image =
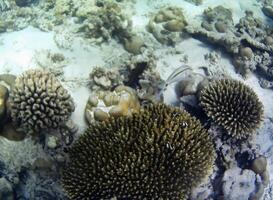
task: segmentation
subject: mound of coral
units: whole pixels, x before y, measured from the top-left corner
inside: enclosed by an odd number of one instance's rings
[[[201,91],[200,100],[201,105],[208,116],[213,119],[215,123],[224,127],[230,136],[240,139],[249,137],[260,125],[263,118],[263,106],[255,92],[250,88],[241,82],[236,80],[228,79],[220,79],[222,80],[217,80],[211,83]]]
[[[140,108],[140,104],[137,96],[136,91],[129,87],[123,86],[118,86],[113,92],[107,91],[101,91],[97,93],[99,94],[94,94],[90,96],[85,109],[85,114],[86,120],[90,123],[92,123],[93,119],[101,121],[104,120],[108,119],[110,116],[114,117],[127,116],[131,116],[132,114],[133,113],[138,112]]]
[[[107,121],[100,123],[92,124],[69,151],[70,161],[65,168],[63,174],[63,185],[68,195],[72,199],[108,199],[115,197],[118,199],[187,199],[192,187],[199,183],[201,179],[207,176],[211,170],[213,165],[215,155],[212,141],[206,130],[202,127],[199,121],[192,117],[186,112],[177,108],[172,108],[162,104],[156,104],[145,107],[145,109],[131,117],[112,118]]]
[[[187,24],[182,9],[181,9],[177,7],[168,7],[163,9],[162,9],[151,18],[148,25],[147,26],[148,31],[153,34],[157,41],[163,44],[172,45],[181,40],[182,36],[183,36],[183,32],[182,32]]]
[[[46,71],[40,70],[30,70],[25,72],[15,80],[15,84],[10,97],[10,105],[11,115],[12,119],[18,127],[23,128],[24,131],[32,133],[38,133],[43,130],[47,130],[52,128],[56,128],[67,121],[74,110],[74,104],[72,99],[67,90],[65,89],[54,75]]]

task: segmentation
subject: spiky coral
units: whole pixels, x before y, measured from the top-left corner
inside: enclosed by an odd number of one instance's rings
[[[54,75],[46,71],[40,70],[29,70],[24,73],[16,79],[14,87],[12,91],[10,99],[11,115],[13,120],[18,126],[23,128],[25,131],[33,133],[38,132],[42,130],[52,128],[56,128],[63,123],[68,120],[71,114],[74,110],[74,104],[72,99],[68,92],[54,76]]]
[[[236,80],[226,79],[218,80],[211,83],[205,88],[201,91],[200,100],[201,105],[208,116],[214,120],[217,124],[222,126],[223,128],[227,130],[228,134],[236,138],[240,139],[249,137],[259,126],[262,120],[263,116],[263,106],[258,97],[253,90],[241,82]]]
[[[205,129],[203,129],[199,121],[189,115],[188,113],[177,108],[171,108],[162,104],[152,105],[130,117],[111,118],[107,121],[97,124],[92,124],[69,151],[70,161],[64,170],[63,177],[63,185],[69,197],[74,200],[89,199],[109,199],[112,197],[119,199],[186,199],[192,187],[208,174],[213,165],[214,157],[214,148],[210,137]]]

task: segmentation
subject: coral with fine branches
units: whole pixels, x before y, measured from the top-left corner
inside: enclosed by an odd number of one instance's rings
[[[115,197],[118,199],[187,199],[191,188],[194,186],[211,171],[215,156],[213,144],[210,137],[205,129],[201,126],[200,122],[188,114],[188,113],[177,108],[172,108],[162,104],[151,105],[130,117],[111,118],[101,123],[92,124],[69,151],[70,161],[64,170],[62,182],[66,192],[70,198],[74,200],[87,199],[108,199]]]
[[[200,103],[207,115],[214,120],[216,124],[220,125],[227,130],[228,134],[236,138],[240,139],[249,137],[259,126],[262,120],[263,116],[263,106],[255,92],[250,88],[246,85],[241,82],[236,80],[226,79],[220,79],[222,80],[217,80],[211,83],[205,88],[201,92],[200,99]]]

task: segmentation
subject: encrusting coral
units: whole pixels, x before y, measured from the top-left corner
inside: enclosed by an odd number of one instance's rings
[[[258,128],[263,118],[263,106],[255,92],[250,88],[241,82],[236,80],[228,79],[221,79],[215,81],[211,83],[201,91],[200,98],[200,103],[204,110],[207,115],[217,124],[221,126],[227,131],[229,135],[238,139],[244,139],[252,135],[254,131]]]
[[[62,180],[63,186],[70,199],[76,200],[85,199],[108,199],[115,197],[118,199],[187,199],[191,189],[211,172],[215,156],[213,144],[208,132],[201,126],[200,122],[186,112],[177,108],[169,107],[163,104],[152,104],[130,117],[111,118],[105,122],[91,124],[84,135],[83,134],[69,151],[70,160],[64,170]]]
[[[37,133],[40,131],[49,129],[53,128],[57,128],[68,120],[71,114],[74,110],[74,104],[72,99],[68,92],[54,76],[54,75],[46,71],[40,70],[30,70],[25,72],[17,78],[9,100],[11,112],[11,116],[16,125],[24,130],[24,131],[32,133]]]

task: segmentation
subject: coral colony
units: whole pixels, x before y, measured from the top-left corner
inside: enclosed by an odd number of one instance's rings
[[[197,200],[212,199],[243,200],[273,200],[273,92],[273,0],[230,1],[202,0],[159,1],[111,0],[0,0],[0,200],[23,199],[27,200],[46,199],[55,200],[128,199]]]

